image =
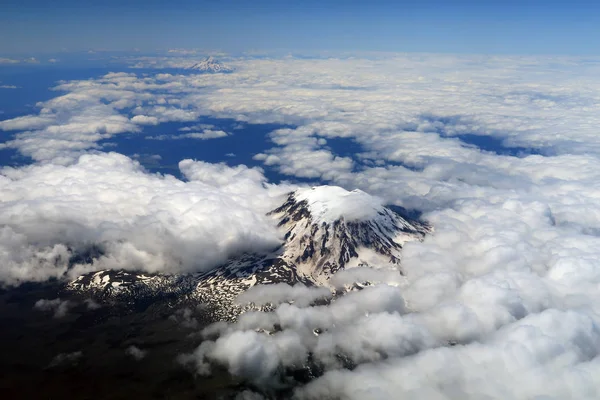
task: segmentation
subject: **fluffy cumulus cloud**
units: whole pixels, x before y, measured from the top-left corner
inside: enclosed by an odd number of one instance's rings
[[[80,351],[69,353],[61,353],[55,356],[52,360],[48,366],[48,368],[64,367],[73,366],[77,365],[81,359],[84,354]]]
[[[67,300],[61,300],[60,297],[52,300],[46,299],[40,299],[34,304],[34,308],[43,311],[50,311],[54,313],[54,318],[61,318],[66,316],[70,308],[74,306],[74,304]]]
[[[243,293],[238,297],[238,302],[243,303],[253,303],[260,306],[267,305],[279,304],[293,301],[295,304],[308,305],[319,299],[327,299],[331,297],[331,293],[326,287],[308,288],[302,285],[290,286],[283,283],[278,284],[254,286]]]
[[[41,280],[106,268],[143,270],[151,272],[177,272],[206,270],[237,254],[270,249],[280,244],[278,234],[265,213],[278,202],[279,189],[265,186],[263,174],[258,170],[244,167],[233,168],[188,160],[181,161],[181,170],[189,178],[185,183],[171,176],[151,175],[144,171],[137,162],[117,153],[82,155],[77,162],[68,166],[49,164],[3,169],[0,178],[1,233],[0,238],[1,280],[7,284],[30,280]],[[101,255],[88,264],[77,260],[93,247],[100,250]]]
[[[126,354],[130,356],[137,361],[141,360],[146,356],[147,352],[147,351],[141,349],[136,346],[132,345],[126,349]]]
[[[546,282],[547,288],[539,288],[540,282],[514,282],[512,288],[504,282],[486,277],[468,281],[455,295],[422,311],[402,296],[416,286],[408,281],[398,285],[379,284],[335,298],[328,306],[294,302],[291,297],[271,312],[254,312],[243,314],[236,323],[214,325],[204,330],[204,336],[219,338],[205,341],[196,351],[182,359],[193,364],[199,374],[211,374],[212,365],[225,366],[232,374],[243,377],[268,392],[287,385],[298,385],[293,397],[303,399],[342,398],[353,399],[384,399],[402,397],[421,399],[527,399],[531,398],[592,399],[600,395],[597,377],[600,357],[600,330],[591,310],[576,310],[558,304],[560,296],[556,293],[538,293],[558,289],[556,283]],[[286,371],[307,370],[321,376],[304,386],[292,380]],[[277,290],[264,288],[274,300],[282,299]],[[421,287],[421,295],[427,294],[427,288]],[[260,290],[255,288],[253,299]]]
[[[548,310],[521,320],[497,331],[483,341],[463,346],[444,347],[423,351],[412,357],[392,359],[382,363],[360,366],[355,372],[343,371],[332,371],[297,392],[297,398],[325,398],[332,396],[353,399],[374,399],[404,397],[424,399],[473,398],[506,399],[554,398],[561,399],[590,399],[598,397],[598,385],[595,376],[598,372],[599,331],[592,320],[577,313],[552,310]]]
[[[153,140],[171,140],[192,139],[207,140],[211,139],[215,139],[229,136],[229,134],[222,130],[214,130],[206,129],[201,132],[193,132],[168,135],[146,136],[146,139]]]
[[[550,58],[417,55],[393,55],[374,59],[245,59],[230,62],[237,72],[229,74],[112,73],[98,79],[59,83],[57,97],[39,104],[39,112],[0,122],[0,128],[14,136],[0,146],[13,148],[37,161],[29,167],[3,169],[0,181],[0,278],[4,282],[40,280],[102,268],[125,268],[152,271],[185,271],[209,268],[235,253],[268,247],[279,242],[277,233],[263,215],[286,187],[267,184],[261,169],[185,160],[179,166],[187,181],[147,173],[129,158],[116,154],[94,154],[100,140],[165,122],[197,123],[179,135],[217,136],[219,128],[200,124],[200,117],[229,118],[244,123],[285,123],[267,136],[272,146],[253,157],[281,174],[333,183],[349,189],[359,188],[390,203],[421,210],[436,230],[422,242],[407,243],[403,248],[402,276],[395,271],[362,269],[341,273],[330,283],[339,291],[368,280],[371,286],[336,297],[327,288],[255,288],[239,301],[271,303],[272,312],[247,312],[234,323],[216,325],[203,332],[208,339],[193,353],[181,358],[206,374],[217,364],[250,381],[265,393],[293,383],[297,398],[534,399],[592,399],[600,397],[600,201],[600,138],[598,131],[600,72],[597,61],[572,58]],[[72,265],[73,254],[92,244],[102,247],[102,255],[91,264]],[[316,379],[306,385],[290,381],[290,370],[309,368]],[[150,58],[135,62],[168,67],[182,61]]]

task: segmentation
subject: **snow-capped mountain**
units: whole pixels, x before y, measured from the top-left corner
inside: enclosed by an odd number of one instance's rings
[[[218,61],[211,56],[186,68],[186,70],[191,70],[196,72],[211,73],[224,73],[233,72],[234,70],[233,68]]]
[[[402,244],[408,241],[421,239],[428,231],[429,227],[417,221],[410,221],[390,209],[385,207],[375,198],[360,190],[348,192],[342,188],[333,186],[322,186],[306,189],[300,189],[288,196],[287,201],[281,206],[270,213],[275,216],[286,233],[285,251],[280,258],[296,268],[299,274],[318,284],[326,284],[332,274],[343,268],[361,265],[376,265],[399,264],[401,254]]]
[[[320,186],[311,188],[300,189],[288,194],[282,205],[269,213],[284,235],[284,243],[271,254],[250,254],[231,260],[224,265],[204,273],[181,275],[152,275],[123,271],[101,271],[81,276],[67,285],[67,290],[88,294],[100,299],[122,298],[133,299],[172,298],[178,301],[205,305],[214,319],[234,319],[241,309],[235,305],[235,298],[244,291],[257,284],[280,283],[314,285],[327,285],[329,278],[338,270],[362,265],[381,266],[400,265],[402,245],[407,241],[420,240],[430,231],[429,226],[422,222],[403,216],[399,213],[381,205],[379,200],[359,190],[349,191],[335,186]]]

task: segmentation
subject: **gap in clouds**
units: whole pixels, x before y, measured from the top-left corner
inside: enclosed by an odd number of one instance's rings
[[[484,151],[495,153],[497,155],[505,155],[517,157],[524,157],[530,155],[545,155],[545,153],[539,150],[530,148],[520,147],[509,147],[504,144],[504,140],[491,136],[472,134],[462,134],[455,137],[468,146],[472,146]]]
[[[59,64],[55,66],[22,65],[16,66],[0,66],[0,80],[4,84],[18,86],[9,94],[0,96],[0,110],[4,111],[0,119],[5,120],[31,113],[37,113],[36,104],[57,97],[61,93],[52,89],[61,81],[97,79],[112,71],[127,69],[118,65],[102,67],[95,66],[91,67],[64,65]]]
[[[443,138],[456,138],[466,147],[473,147],[483,151],[490,152],[499,155],[518,157],[524,157],[530,155],[550,155],[550,150],[546,149],[538,149],[529,147],[515,146],[508,145],[505,137],[495,134],[473,131],[472,133],[468,127],[473,124],[467,118],[460,115],[444,116],[438,116],[429,114],[420,116],[424,121],[430,124],[431,130],[425,131],[439,134]]]
[[[204,117],[191,122],[167,122],[156,125],[144,126],[142,132],[120,134],[98,142],[103,151],[114,151],[137,159],[148,171],[174,175],[179,179],[186,180],[179,169],[178,163],[184,159],[194,159],[212,163],[225,163],[230,166],[243,164],[249,167],[259,167],[264,169],[264,174],[268,181],[272,183],[296,180],[295,178],[278,173],[274,168],[265,167],[262,162],[253,159],[254,155],[273,147],[267,135],[275,129],[291,128],[287,125],[271,123],[257,124],[242,123],[233,119]],[[227,132],[228,136],[203,140],[192,138],[176,139],[178,135],[182,135],[198,131],[197,125],[212,126],[212,130],[221,130]]]
[[[82,80],[90,80],[97,79],[112,71],[129,70],[124,66],[117,65],[98,67],[98,62],[91,62],[77,58],[72,64],[42,65],[34,65],[0,66],[0,81],[4,84],[17,86],[18,88],[0,96],[0,121],[8,120],[30,114],[37,114],[39,110],[39,103],[47,101],[59,96],[64,92],[53,90],[61,81]],[[31,157],[21,154],[17,148],[0,148],[0,167],[10,166],[15,167],[27,165],[35,162]],[[0,131],[0,144],[13,140],[23,130],[5,131]]]
[[[366,150],[362,144],[358,142],[353,138],[349,137],[330,137],[326,138],[327,142],[324,148],[328,148],[334,154],[338,156],[344,157],[348,157],[352,158],[357,162],[357,155],[366,151]]]
[[[359,142],[356,137],[328,137],[326,143],[322,148],[329,150],[334,156],[351,158],[354,162],[354,164],[349,172],[356,173],[368,168],[377,167],[402,167],[415,172],[423,171],[422,167],[415,166],[397,161],[386,160],[377,158],[377,154],[372,153],[368,148],[367,144]]]
[[[48,101],[58,96],[63,92],[52,90],[62,81],[75,81],[96,80],[110,73],[124,72],[129,73],[133,72],[140,77],[154,75],[159,73],[180,75],[190,73],[182,69],[172,68],[163,68],[159,70],[152,68],[139,68],[133,69],[122,61],[114,59],[107,59],[102,62],[77,58],[69,62],[64,62],[53,65],[16,65],[0,66],[0,83],[17,87],[9,93],[0,96],[0,120],[5,120],[37,112],[37,103]]]
[[[32,163],[33,161],[30,157],[20,154],[17,149],[9,148],[0,148],[0,167],[8,166],[15,167],[23,166]],[[10,140],[10,136],[8,139],[6,134],[0,133],[0,144],[6,141]]]

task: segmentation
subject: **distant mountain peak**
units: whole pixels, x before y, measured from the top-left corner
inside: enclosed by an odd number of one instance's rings
[[[211,55],[203,60],[192,65],[186,68],[186,70],[191,70],[199,72],[210,73],[224,73],[233,72],[234,68],[222,63],[217,60]]]

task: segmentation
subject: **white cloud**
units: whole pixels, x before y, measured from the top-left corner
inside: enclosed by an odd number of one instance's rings
[[[306,306],[317,300],[326,299],[330,298],[332,295],[329,289],[323,287],[313,288],[309,288],[300,284],[292,286],[282,283],[268,285],[259,285],[251,288],[238,296],[237,301],[242,304],[247,303],[252,303],[259,306],[270,304],[277,305],[286,302],[293,302],[294,304]]]
[[[359,368],[355,372],[343,371],[329,373],[299,392],[299,398],[323,398],[332,395],[352,399],[374,399],[402,397],[435,399],[460,398],[518,399],[537,398],[577,399],[597,397],[599,393],[596,377],[600,367],[597,356],[600,349],[600,338],[592,320],[577,313],[549,310],[522,320],[509,327],[500,330],[484,342],[449,348],[432,349],[414,356]]]
[[[39,300],[34,304],[34,308],[39,310],[46,311],[52,311],[54,314],[54,318],[61,318],[66,316],[70,308],[74,306],[74,304],[67,300],[61,300],[60,297],[52,300],[44,299]]]
[[[207,129],[202,132],[197,132],[183,133],[170,135],[146,136],[145,139],[152,140],[172,140],[193,139],[206,140],[220,138],[230,136],[227,132],[220,130],[211,130]]]
[[[168,318],[171,320],[185,328],[192,329],[197,329],[199,325],[198,321],[194,315],[194,310],[188,307],[178,310],[172,315]]]
[[[192,49],[169,49],[167,52],[171,54],[184,55],[196,55],[198,52],[198,50]]]
[[[159,122],[157,117],[151,117],[143,115],[137,115],[131,118],[132,123],[133,122],[140,125],[158,125]]]
[[[50,362],[49,367],[51,368],[55,367],[64,366],[76,365],[84,354],[80,351],[76,351],[69,353],[61,353],[54,357],[52,361]]]
[[[263,400],[266,398],[258,393],[254,392],[253,392],[249,390],[245,390],[242,392],[237,394],[235,400]]]
[[[179,131],[186,132],[195,131],[212,130],[216,127],[215,126],[211,124],[196,124],[192,126],[188,126],[180,128]]]
[[[189,133],[181,135],[178,136],[180,137],[196,139],[205,140],[219,138],[229,136],[229,134],[224,131],[220,130],[205,130],[201,133],[197,132]]]
[[[147,351],[141,349],[136,346],[132,345],[126,349],[126,353],[132,357],[137,361],[139,361],[146,357]]]
[[[85,307],[86,305],[87,310],[96,310],[102,307],[103,306],[92,299],[85,299],[84,301]]]
[[[20,60],[9,58],[4,58],[0,57],[0,64],[15,64],[20,63]]]
[[[188,160],[181,161],[181,169],[190,182],[182,182],[171,176],[150,175],[131,159],[115,153],[81,156],[77,163],[69,166],[49,165],[34,165],[17,169],[5,168],[0,176],[0,239],[1,281],[11,284],[29,280],[43,280],[65,274],[73,251],[83,251],[93,243],[103,249],[104,255],[90,264],[72,266],[69,275],[106,268],[139,269],[152,272],[177,272],[206,270],[237,254],[248,251],[263,251],[271,249],[280,243],[279,234],[265,213],[276,206],[281,189],[264,186],[265,179],[260,171],[242,166],[233,168]]]
[[[24,155],[31,156],[34,160],[59,163],[71,162],[88,149],[96,147],[96,142],[109,138],[113,135],[126,132],[139,132],[139,127],[126,116],[119,114],[118,109],[126,106],[127,100],[115,93],[104,95],[120,97],[115,102],[109,105],[103,103],[103,96],[95,97],[93,91],[86,94],[85,90],[81,93],[70,93],[50,100],[42,104],[39,116],[24,116],[0,122],[0,129],[9,130],[26,131],[16,134],[14,139],[5,143],[7,147],[16,148]]]

